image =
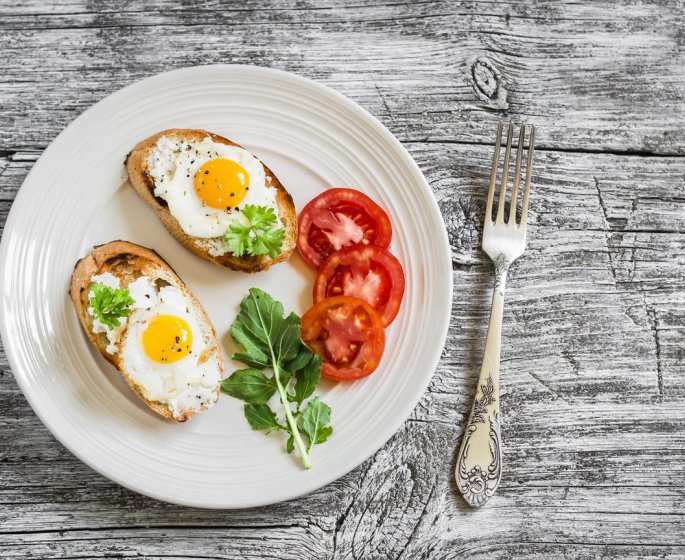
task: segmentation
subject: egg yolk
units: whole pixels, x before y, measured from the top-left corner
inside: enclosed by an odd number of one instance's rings
[[[143,348],[148,357],[157,362],[165,364],[176,362],[188,355],[192,346],[192,332],[188,324],[184,319],[171,315],[158,315],[151,320],[142,335],[142,342]]]
[[[249,189],[250,180],[248,172],[237,162],[224,158],[210,159],[202,165],[194,177],[194,188],[199,197],[208,206],[218,209],[229,209],[238,206],[246,196]]]

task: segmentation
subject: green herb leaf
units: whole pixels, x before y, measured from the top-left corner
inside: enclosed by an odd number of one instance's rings
[[[99,282],[91,284],[91,288],[93,295],[89,302],[95,315],[101,323],[107,326],[109,330],[119,326],[119,318],[130,316],[131,306],[136,302],[130,295],[128,290],[124,288],[113,288]]]
[[[314,354],[309,361],[307,365],[295,373],[296,381],[294,387],[294,401],[300,404],[312,395],[319,382],[322,363],[320,356]]]
[[[256,430],[260,430],[267,429],[272,430],[285,429],[278,421],[276,415],[273,411],[267,404],[246,404],[244,407],[244,413],[247,420],[251,427]]]
[[[308,404],[303,413],[303,423],[302,430],[306,433],[310,440],[309,450],[313,445],[325,442],[332,433],[333,429],[329,424],[331,412],[331,408],[317,397],[315,397]]]
[[[252,287],[249,296],[243,299],[240,306],[241,310],[230,330],[232,338],[245,351],[235,353],[232,358],[245,363],[259,369],[263,369],[271,364],[272,360],[271,352],[272,342],[283,321],[283,305],[261,290]]]
[[[304,368],[315,355],[310,348],[303,343],[301,345],[297,352],[297,354],[294,359],[291,360],[284,365],[288,371],[295,373]]]
[[[260,404],[265,403],[272,397],[276,390],[276,386],[272,378],[267,378],[261,371],[254,369],[245,369],[236,371],[229,377],[222,381],[221,386],[223,391],[232,396],[251,404]]]
[[[244,348],[244,352],[234,353],[233,359],[240,361],[259,369],[269,366],[273,367],[274,358],[280,369],[284,364],[293,360],[302,349],[303,345],[300,338],[300,319],[296,314],[292,313],[285,319],[282,304],[274,299],[268,294],[256,288],[252,288],[249,295],[241,301],[241,311],[231,327],[231,334],[235,342]]]
[[[245,205],[241,211],[247,221],[247,225],[238,219],[234,219],[225,235],[225,242],[229,250],[238,257],[245,255],[256,256],[265,255],[274,258],[281,253],[282,243],[285,237],[285,229],[277,227],[277,218],[273,208],[269,207],[253,205]]]
[[[309,448],[303,442],[300,432],[301,405],[313,392],[320,377],[321,361],[301,340],[301,319],[293,312],[285,318],[282,304],[261,290],[252,287],[247,297],[241,303],[241,310],[231,327],[231,335],[241,350],[233,355],[234,359],[249,365],[252,369],[239,370],[222,383],[222,388],[231,395],[246,400],[245,413],[249,423],[255,429],[281,429],[291,434],[286,443],[286,450],[291,453],[296,448],[306,469],[310,467],[309,453],[317,441],[324,442],[333,429],[326,426],[330,418],[330,407],[313,399],[307,409],[311,417],[306,426],[313,431],[309,436]],[[266,402],[274,393],[278,393],[285,415],[285,423],[281,424]],[[267,368],[273,369],[273,377],[269,378],[262,372]],[[290,402],[297,402],[296,410],[292,410]],[[288,389],[295,378],[294,388]]]

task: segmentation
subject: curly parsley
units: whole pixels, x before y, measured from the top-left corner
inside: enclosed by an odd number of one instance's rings
[[[242,210],[242,214],[247,220],[247,225],[236,219],[230,224],[225,236],[225,242],[229,249],[235,256],[240,257],[244,255],[255,256],[267,255],[272,258],[280,254],[286,231],[282,228],[276,227],[277,219],[273,208],[254,205],[245,205]]]
[[[113,288],[100,282],[92,284],[91,288],[93,295],[89,301],[94,314],[101,323],[107,326],[110,330],[118,326],[120,317],[127,317],[131,311],[131,306],[136,302],[130,295],[128,290],[124,288]]]

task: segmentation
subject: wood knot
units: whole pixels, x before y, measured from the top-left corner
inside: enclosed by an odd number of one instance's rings
[[[490,105],[500,109],[508,109],[507,97],[506,82],[501,73],[489,59],[482,57],[477,59],[472,63],[471,70],[474,86],[474,91],[480,99]]]
[[[439,201],[439,207],[444,219],[453,256],[453,262],[457,264],[474,264],[480,262],[479,250],[481,243],[480,225],[484,211],[483,205],[477,200],[473,198],[460,199],[449,196]]]

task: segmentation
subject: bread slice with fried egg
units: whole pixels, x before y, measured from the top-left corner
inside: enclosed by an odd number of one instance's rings
[[[114,241],[97,247],[77,262],[71,278],[70,295],[85,333],[101,355],[117,368],[133,391],[153,410],[165,418],[183,422],[214,405],[218,399],[223,368],[223,356],[214,328],[201,304],[167,263],[154,251],[126,241]],[[129,315],[121,318],[114,329],[102,324],[91,306],[95,283],[125,289],[135,303],[130,305]]]
[[[199,129],[170,129],[158,133],[138,143],[126,158],[126,167],[131,184],[141,197],[154,208],[160,220],[170,233],[183,245],[198,256],[227,268],[247,272],[259,272],[288,259],[295,247],[297,234],[297,216],[292,198],[272,171],[252,154],[234,142],[211,132]],[[268,255],[252,256],[247,255],[237,256],[229,251],[222,240],[230,221],[238,214],[240,209],[233,196],[246,194],[243,204],[254,204],[272,207],[285,233],[280,254],[272,258]],[[246,190],[228,193],[223,198],[221,192],[209,193],[209,197],[201,198],[199,184],[210,171],[229,179],[246,181]],[[221,160],[222,168],[207,168],[209,160]]]

